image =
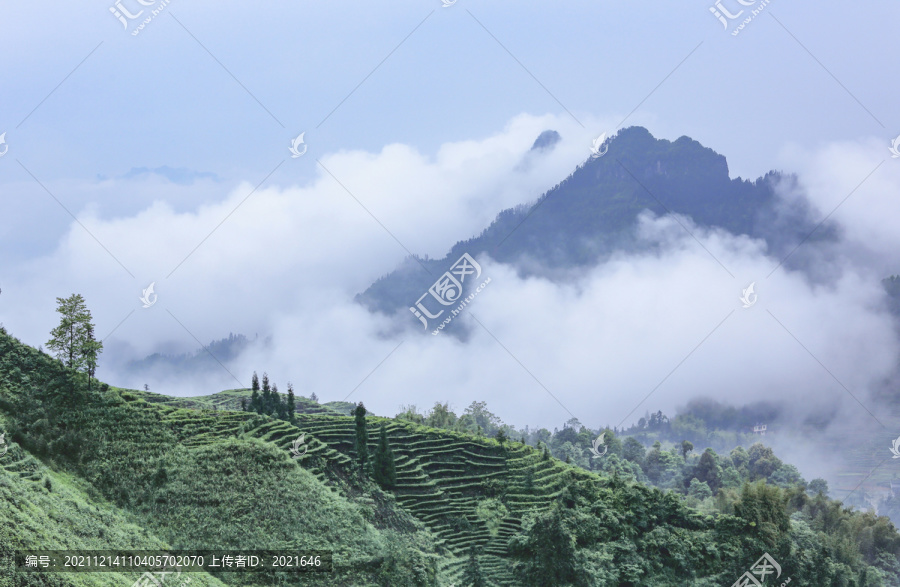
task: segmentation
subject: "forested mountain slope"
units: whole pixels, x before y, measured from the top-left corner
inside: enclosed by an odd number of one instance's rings
[[[360,468],[359,429],[354,418],[326,413],[297,413],[292,422],[237,410],[178,407],[179,398],[145,401],[147,394],[88,384],[85,376],[65,369],[59,362],[0,331],[0,418],[11,449],[0,459],[0,537],[4,549],[70,548],[321,549],[334,551],[335,573],[275,578],[275,583],[245,574],[194,575],[192,584],[218,585],[293,584],[357,586],[532,585],[731,585],[766,552],[781,564],[782,576],[801,584],[898,585],[900,537],[887,519],[849,512],[822,496],[808,496],[801,488],[783,489],[761,481],[743,486],[734,501],[722,503],[723,512],[708,514],[690,508],[680,495],[646,486],[620,475],[586,471],[519,442],[428,428],[414,423],[370,416],[363,419],[367,452],[378,454],[382,429],[396,469],[395,483],[377,485],[371,468]],[[0,584],[104,585],[113,575],[53,575],[48,582],[23,582],[0,570]],[[302,434],[305,449],[300,458],[292,458],[291,450]]]
[[[535,272],[550,273],[594,265],[613,252],[648,246],[637,241],[633,230],[639,214],[647,209],[657,215],[672,213],[686,216],[699,226],[720,228],[736,235],[745,235],[765,240],[770,253],[780,257],[806,237],[813,241],[834,238],[833,228],[826,224],[809,236],[816,224],[807,205],[795,202],[788,205],[777,197],[777,184],[794,185],[794,178],[772,172],[754,181],[730,178],[725,157],[685,136],[673,142],[654,138],[644,127],[632,127],[621,130],[610,142],[606,156],[589,158],[570,175],[531,204],[500,211],[493,223],[477,236],[456,243],[443,259],[409,259],[395,271],[378,280],[356,298],[369,309],[389,314],[407,308],[464,253],[477,257],[484,253],[499,262],[511,264],[524,274]]]

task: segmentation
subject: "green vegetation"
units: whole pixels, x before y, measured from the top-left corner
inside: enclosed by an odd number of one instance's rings
[[[297,397],[295,420],[240,410],[241,400],[252,402],[254,389],[228,391],[199,398],[176,398],[111,387],[89,390],[87,376],[0,331],[0,433],[6,430],[11,450],[0,460],[0,545],[7,549],[36,548],[319,549],[334,551],[335,572],[328,575],[262,578],[234,573],[192,575],[192,585],[446,586],[451,585],[530,586],[715,586],[732,584],[766,551],[795,583],[867,587],[900,585],[900,536],[887,518],[851,511],[826,497],[827,488],[816,480],[805,486],[797,471],[761,444],[720,454],[710,448],[697,455],[683,443],[646,447],[605,428],[601,458],[589,452],[595,434],[572,420],[559,431],[515,431],[477,402],[457,418],[445,403],[424,416],[408,409],[402,418],[377,418],[358,403],[352,416],[344,403],[337,410]],[[60,574],[39,585],[127,585],[138,576]],[[308,451],[294,459],[289,448],[303,434]],[[8,568],[0,571],[0,586],[13,585]],[[393,483],[384,481],[393,462]],[[516,440],[539,441],[539,449]],[[256,400],[264,397],[265,376]]]
[[[365,416],[367,412],[362,402],[360,402],[357,407],[354,413],[355,427],[355,441],[354,448],[360,468],[361,475],[367,474],[368,456],[368,430]]]
[[[436,557],[421,524],[377,488],[347,483],[349,459],[313,439],[300,467],[286,449],[301,432],[287,422],[237,411],[188,409],[140,400],[144,393],[110,388],[107,392],[88,391],[84,374],[69,370],[50,357],[19,343],[0,329],[0,414],[12,448],[0,463],[0,487],[5,496],[0,523],[1,544],[10,548],[104,548],[116,546],[139,548],[321,549],[334,551],[336,570],[333,575],[301,578],[307,585],[394,585],[392,573],[381,570],[382,583],[370,583],[370,577],[390,556],[398,568],[419,557],[436,574]],[[70,503],[66,479],[74,479],[90,511],[115,511],[90,535],[79,528],[91,521],[70,521],[65,512],[79,510]],[[54,575],[55,585],[103,584],[104,575],[93,584],[82,575]],[[227,585],[250,585],[252,575],[216,576]],[[52,479],[52,492],[46,491],[42,478]],[[41,492],[41,502],[27,492]],[[129,540],[115,538],[130,534],[137,537]],[[375,510],[385,517],[376,521]]]
[[[463,584],[469,587],[488,587],[487,579],[479,563],[477,549],[473,546],[470,547],[469,558],[461,579]]]
[[[396,467],[393,452],[388,441],[385,424],[383,422],[380,429],[379,442],[373,460],[373,478],[378,484],[387,489],[393,488],[396,484]]]
[[[99,355],[102,351],[103,346],[102,342],[95,339],[91,313],[87,308],[83,297],[79,294],[73,294],[67,298],[57,298],[57,310],[61,316],[60,324],[51,331],[51,338],[47,343],[48,348],[56,353],[58,357],[66,367],[76,370],[82,370],[87,373],[89,386],[95,372]]]

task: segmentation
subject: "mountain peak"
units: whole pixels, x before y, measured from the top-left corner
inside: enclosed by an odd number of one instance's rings
[[[659,216],[674,213],[690,217],[694,223],[766,240],[772,251],[811,229],[811,220],[805,216],[793,219],[786,233],[773,236],[771,220],[778,215],[774,183],[782,176],[773,172],[753,182],[729,177],[727,161],[724,156],[685,135],[674,141],[655,138],[646,128],[635,126],[620,130],[608,143],[608,151],[602,156],[590,158],[557,185],[540,196],[534,203],[500,211],[493,222],[479,235],[456,243],[445,258],[421,261],[431,273],[422,271],[418,263],[405,263],[392,273],[374,283],[355,299],[370,309],[390,314],[408,310],[431,284],[434,275],[442,274],[465,253],[474,257],[486,252],[497,262],[514,265],[521,273],[545,272],[549,275],[562,270],[596,265],[615,251],[634,251],[643,246],[634,233],[639,214],[647,210]],[[535,142],[536,148],[545,148],[559,133],[545,130]]]
[[[532,151],[539,150],[544,150],[553,148],[561,139],[561,137],[557,131],[553,130],[545,130],[535,140],[530,150]]]

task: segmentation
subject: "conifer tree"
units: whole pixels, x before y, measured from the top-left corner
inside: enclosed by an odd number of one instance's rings
[[[260,388],[259,381],[258,377],[256,372],[254,370],[252,377],[252,382],[251,387],[252,391],[258,392]]]
[[[368,462],[368,435],[365,416],[367,412],[361,401],[354,410],[355,420],[356,437],[355,448],[360,465],[361,474],[365,475],[366,466]]]
[[[94,325],[88,321],[85,326],[86,333],[84,342],[81,351],[84,361],[85,367],[88,377],[88,389],[91,389],[91,382],[95,374],[98,360],[98,355],[102,350],[102,342],[95,339],[94,334]]]
[[[296,420],[296,407],[294,391],[293,390],[292,385],[289,381],[288,386],[286,406],[288,421],[292,423]]]
[[[272,414],[272,401],[270,383],[266,372],[264,372],[262,380],[262,413],[270,415]]]
[[[318,398],[314,391],[312,392],[310,396],[310,400],[316,403],[318,403]]]
[[[386,488],[393,488],[396,483],[396,470],[393,452],[388,442],[385,424],[381,424],[379,442],[374,457],[374,462],[373,479],[382,486]]]
[[[282,398],[278,392],[277,384],[273,384],[272,391],[272,402],[273,412],[279,419],[286,420],[286,412],[284,403]]]
[[[488,583],[478,561],[476,549],[474,545],[470,546],[469,559],[462,576],[462,582],[465,587],[487,587]]]

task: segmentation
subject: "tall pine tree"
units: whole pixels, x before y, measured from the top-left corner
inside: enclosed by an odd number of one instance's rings
[[[478,561],[477,556],[476,548],[473,544],[470,549],[468,562],[463,572],[462,579],[463,585],[467,587],[487,587],[488,584],[483,571]]]
[[[296,418],[295,414],[296,410],[295,395],[292,386],[290,382],[288,382],[287,401],[286,405],[287,411],[288,420],[293,424]]]
[[[368,462],[368,433],[366,425],[366,420],[365,416],[367,412],[361,401],[354,410],[355,420],[356,437],[355,448],[360,465],[360,469],[361,475],[365,475],[366,469]]]
[[[267,373],[264,372],[262,380],[262,413],[269,415],[273,414],[273,409],[270,385]]]
[[[103,346],[101,341],[97,341],[94,336],[94,325],[88,320],[85,326],[85,339],[81,350],[88,378],[88,389],[91,389],[91,382],[95,374],[98,361],[98,356]],[[87,316],[90,317],[89,311]]]
[[[396,470],[393,452],[388,442],[385,424],[381,424],[379,442],[373,459],[374,463],[373,470],[373,479],[383,487],[388,488],[393,488],[396,483]]]
[[[279,394],[278,390],[277,385],[273,385],[272,392],[273,401],[275,412],[278,418],[283,420],[287,419],[286,405],[283,397]]]
[[[260,386],[257,374],[254,370],[252,378],[252,392],[249,410],[258,413],[262,413],[262,401],[259,392]]]

